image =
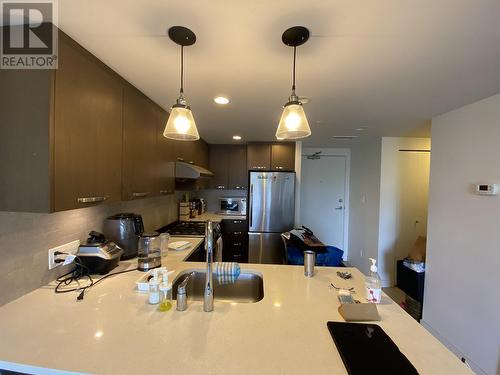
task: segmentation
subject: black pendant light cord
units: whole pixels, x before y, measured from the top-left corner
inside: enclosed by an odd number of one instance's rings
[[[293,50],[293,73],[292,90],[292,94],[295,95],[295,79],[296,61],[296,48],[294,45]]]
[[[181,98],[183,95],[183,50],[184,46],[181,46],[181,62],[180,79],[180,92]]]

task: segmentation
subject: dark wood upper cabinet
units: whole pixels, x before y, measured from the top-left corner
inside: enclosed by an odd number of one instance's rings
[[[59,65],[55,81],[54,168],[54,210],[59,211],[85,206],[90,202],[104,199],[110,202],[121,200],[122,118],[122,85],[118,78],[106,68],[67,38],[62,38],[59,43]]]
[[[211,188],[222,189],[245,189],[247,185],[247,166],[246,159],[247,151],[245,145],[209,145],[209,153],[209,169],[216,175],[211,179],[210,186]]]
[[[230,147],[228,155],[229,159],[228,166],[228,184],[230,189],[246,189],[248,184],[247,154],[247,149],[246,145],[235,145]]]
[[[197,141],[189,141],[175,140],[175,144],[174,146],[176,154],[176,160],[188,163],[194,164],[194,160]]]
[[[248,170],[269,170],[271,166],[271,144],[267,143],[249,143],[247,147],[247,162]]]
[[[156,167],[157,159],[157,138],[158,121],[156,109],[156,105],[140,92],[131,86],[125,86],[123,100],[123,176],[122,199],[127,200],[154,196],[159,194],[159,178]]]
[[[202,139],[199,140],[194,142],[190,142],[194,144],[194,149],[193,153],[192,160],[195,164],[201,166],[205,168],[208,168],[209,164],[209,147],[207,143]]]
[[[0,125],[0,173],[2,181],[0,185],[0,211],[51,212],[85,207],[110,202],[174,193],[174,162],[179,155],[202,166],[208,166],[208,145],[202,140],[195,142],[170,141],[163,138],[162,133],[167,117],[167,113],[88,51],[64,33],[59,30],[58,70],[0,70],[0,111],[2,118]]]
[[[10,152],[8,158],[2,158],[2,183],[0,189],[0,210],[38,212],[50,212],[78,208],[121,199],[122,119],[122,82],[119,76],[66,35],[59,31],[59,69],[52,71],[1,71],[0,76],[6,98],[2,97],[0,109],[8,129],[2,129],[0,149]]]
[[[159,178],[159,194],[164,195],[173,194],[175,191],[175,162],[176,158],[175,149],[175,140],[168,139],[163,136],[163,133],[168,116],[167,112],[158,107],[156,108],[157,119],[157,174]]]
[[[271,145],[271,170],[276,171],[295,171],[295,143],[290,142],[288,143],[277,143]]]
[[[295,169],[295,143],[291,142],[266,143],[260,142],[258,143],[249,143],[247,151],[247,161],[248,169],[251,170],[294,171]]]
[[[214,173],[215,176],[211,178],[210,185],[211,188],[222,189],[228,189],[229,177],[229,160],[228,155],[229,145],[210,145],[209,150],[209,167],[210,171]]]

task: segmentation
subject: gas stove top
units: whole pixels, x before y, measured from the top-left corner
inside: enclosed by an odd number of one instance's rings
[[[205,221],[178,221],[164,227],[159,230],[160,233],[168,233],[173,236],[186,237],[205,237]]]

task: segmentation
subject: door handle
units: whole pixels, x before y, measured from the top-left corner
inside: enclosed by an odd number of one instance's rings
[[[338,210],[342,210],[343,208],[343,206],[339,206],[334,209]]]

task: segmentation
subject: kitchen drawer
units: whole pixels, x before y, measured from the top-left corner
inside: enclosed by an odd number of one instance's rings
[[[233,262],[237,262],[248,263],[248,241],[242,241],[226,240],[225,242],[223,238],[223,261]]]
[[[222,234],[228,234],[236,232],[241,232],[246,233],[248,229],[248,224],[247,220],[237,219],[225,219],[221,221],[221,226]]]

